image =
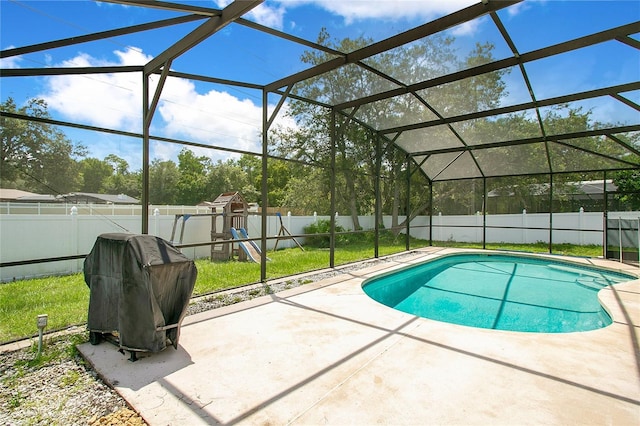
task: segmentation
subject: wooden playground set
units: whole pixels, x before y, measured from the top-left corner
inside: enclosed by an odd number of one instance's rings
[[[211,208],[211,213],[193,214],[175,214],[171,238],[171,243],[182,244],[186,222],[192,217],[211,217],[211,243],[211,261],[223,261],[235,258],[241,261],[251,261],[259,263],[263,252],[254,240],[249,238],[247,231],[249,208],[248,204],[239,192],[228,192],[220,194],[213,202],[206,202],[207,206]],[[293,240],[300,249],[304,251],[302,246],[284,225],[281,214],[276,213],[280,223],[280,227],[274,249],[276,251],[280,239]],[[175,240],[177,228],[181,221],[179,240]]]

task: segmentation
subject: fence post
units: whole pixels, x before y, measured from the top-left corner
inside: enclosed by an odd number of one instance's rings
[[[292,212],[288,211],[287,216],[287,229],[290,230],[291,230],[291,213]],[[286,246],[287,248],[291,248],[291,240],[287,238],[287,242]]]
[[[526,208],[522,210],[522,243],[527,245],[528,241],[528,231],[527,233],[528,226],[527,213]]]
[[[580,206],[579,213],[579,224],[578,229],[579,227],[579,245],[584,245],[584,208]]]
[[[70,210],[71,224],[71,246],[73,254],[79,254],[79,243],[78,239],[79,234],[78,229],[78,209],[76,206],[72,206]],[[76,272],[80,271],[79,260],[74,260],[70,262],[73,266],[71,272]]]
[[[618,227],[619,235],[619,255],[620,257],[619,262],[622,263],[623,261],[623,254],[622,235],[622,228],[621,223],[622,219],[620,216],[618,221],[619,225]]]
[[[153,211],[154,221],[154,234],[155,236],[159,236],[158,233],[159,227],[159,223],[160,210],[157,208],[156,207]]]

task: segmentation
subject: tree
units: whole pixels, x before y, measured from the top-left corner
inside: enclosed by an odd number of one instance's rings
[[[328,170],[330,163],[331,141],[329,137],[331,118],[327,110],[311,104],[293,100],[290,107],[291,114],[300,125],[296,131],[274,131],[273,136],[275,149],[278,153],[315,164]],[[360,228],[358,217],[362,190],[367,184],[363,178],[363,170],[359,170],[363,160],[360,148],[366,143],[358,138],[371,136],[347,119],[341,118],[337,124],[336,153],[336,168],[328,173],[335,173],[336,187],[341,189],[337,193],[337,209],[348,212],[352,218],[354,228]],[[373,91],[379,82],[376,78],[369,78],[369,74],[359,67],[341,67],[334,72],[302,82],[297,86],[298,94],[306,97],[335,103],[341,100],[352,99]],[[365,46],[372,41],[361,38],[355,40],[345,39],[338,43],[330,41],[329,34],[323,29],[318,38],[318,43],[327,45],[342,51],[353,51]],[[301,57],[303,62],[315,65],[325,62],[328,58],[327,53],[307,52]]]
[[[267,180],[268,192],[267,197],[269,206],[278,207],[289,207],[297,210],[308,211],[307,209],[300,209],[299,205],[296,198],[297,191],[292,191],[289,187],[289,182],[301,173],[304,175],[300,166],[292,162],[270,158],[267,162]],[[242,169],[246,176],[247,182],[247,186],[242,190],[246,200],[261,203],[262,173],[262,159],[257,156],[245,154],[238,160],[237,165]],[[304,193],[309,194],[308,188]]]
[[[86,148],[80,144],[75,144],[68,139],[65,134],[53,126],[36,121],[9,118],[2,116],[0,120],[0,174],[3,186],[19,186],[25,190],[57,194],[68,192],[77,189],[80,184],[78,177],[77,159],[86,156]],[[25,106],[18,108],[12,98],[8,98],[0,107],[3,111],[31,117],[46,119],[50,117],[45,100],[40,99],[30,99]]]
[[[247,186],[242,191],[244,197],[247,202],[261,203],[261,190],[262,168],[262,158],[255,155],[244,154],[237,160],[237,165],[242,169],[246,176],[247,180]]]
[[[68,193],[78,189],[80,184],[79,177],[79,172],[77,159],[86,155],[86,149],[83,147],[74,146],[61,132],[56,132],[55,136],[46,143],[41,146],[39,157],[42,167],[33,171],[39,184],[32,187],[38,192]]]
[[[166,205],[176,204],[178,197],[178,184],[180,177],[180,172],[177,165],[172,160],[162,161],[158,159],[154,159],[151,163],[149,169],[150,182],[149,191],[149,200],[151,204],[168,204]]]
[[[377,136],[374,132],[360,125],[352,118],[338,115],[336,119],[335,156],[335,169],[327,173],[335,173],[337,193],[336,208],[351,215],[354,228],[359,228],[358,214],[372,214],[375,209],[375,177],[378,173],[389,178],[382,180],[381,194],[385,197],[380,205],[395,216],[401,209],[395,198],[404,183],[396,178],[403,174],[405,159],[392,147],[382,150],[379,170],[376,154]],[[429,89],[428,98],[429,108],[418,94],[391,98],[369,104],[356,111],[355,117],[376,129],[418,122],[433,116],[431,108],[441,111],[453,109],[458,115],[497,105],[504,93],[503,70],[488,75],[476,77],[471,80]],[[453,38],[435,36],[366,59],[367,66],[379,70],[395,79],[408,84],[440,76],[455,70],[491,61],[493,46],[489,44],[479,45],[463,60],[458,59],[452,46]],[[296,130],[276,129],[271,135],[275,152],[314,164],[329,170],[331,148],[331,112],[314,104],[291,100],[289,112],[299,125]],[[314,78],[296,84],[296,95],[334,104],[394,88],[395,84],[362,67],[352,64]],[[352,52],[370,44],[372,40],[361,38],[332,41],[325,29],[318,36],[318,43],[343,52]],[[329,54],[322,52],[305,52],[301,60],[314,66],[330,60]],[[423,200],[411,204],[420,210],[411,213],[410,217],[423,212],[427,205]],[[467,96],[468,85],[476,87],[473,96]],[[316,184],[309,183],[308,188],[319,188]],[[422,189],[412,188],[418,194]]]
[[[122,158],[114,154],[110,154],[105,157],[104,161],[111,166],[113,171],[112,175],[107,178],[104,185],[104,189],[106,193],[115,194],[125,194],[134,197],[141,197],[142,187],[141,172],[130,172],[128,162]]]
[[[177,199],[177,203],[185,205],[195,205],[205,201],[211,200],[212,195],[207,191],[207,174],[211,167],[211,163],[210,159],[204,156],[196,156],[189,148],[183,148],[178,156],[178,168],[180,173],[177,185],[178,190]]]
[[[614,183],[617,187],[617,193],[616,198],[622,203],[624,203],[628,210],[640,210],[640,170],[628,170],[626,171],[621,171],[616,173],[613,180]]]
[[[494,200],[490,199],[490,213],[518,213],[525,209],[530,212],[548,212],[550,208],[555,212],[576,210],[575,196],[580,190],[576,183],[585,180],[600,179],[587,170],[617,169],[623,164],[615,159],[637,161],[639,159],[625,158],[627,151],[624,144],[633,145],[632,140],[614,144],[610,138],[605,136],[586,136],[555,141],[552,136],[570,133],[577,133],[608,126],[593,121],[591,111],[565,104],[548,108],[541,116],[541,122],[535,117],[528,117],[524,113],[510,114],[492,121],[478,121],[475,125],[478,141],[489,142],[503,139],[506,134],[515,139],[523,139],[540,137],[542,128],[551,141],[492,149],[490,154],[481,154],[476,157],[488,169],[500,170],[501,174],[506,174],[527,171],[530,175],[493,178],[489,190],[496,196]],[[553,204],[549,204],[550,189],[549,182],[549,173],[554,173],[553,182]]]
[[[249,181],[246,173],[235,161],[230,159],[225,162],[219,161],[212,166],[207,177],[207,191],[209,195],[209,200],[215,199],[219,194],[227,192],[233,192],[238,191],[244,195],[253,196],[252,186]]]
[[[300,167],[294,168],[295,172],[290,176],[284,189],[281,205],[289,208],[293,211],[301,212],[308,215],[316,212],[320,214],[328,214],[330,211],[330,192],[328,175],[325,170],[317,167],[309,166]]]
[[[80,192],[96,193],[100,193],[104,191],[107,179],[113,175],[113,168],[108,162],[94,158],[84,158],[79,163]]]

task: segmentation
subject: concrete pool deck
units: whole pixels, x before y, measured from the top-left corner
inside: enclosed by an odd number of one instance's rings
[[[640,350],[638,343],[640,320],[640,279],[602,290],[599,297],[615,319],[611,326],[595,331],[559,334],[522,333],[471,328],[420,318],[382,306],[364,294],[360,285],[365,278],[438,255],[461,250],[430,248],[399,260],[391,258],[366,268],[268,296],[185,317],[177,351],[171,347],[132,363],[111,344],[81,345],[78,349],[104,379],[113,386],[150,425],[240,424],[282,425],[459,424],[594,424],[635,425],[640,423]],[[583,259],[578,261],[633,272],[638,276],[638,268],[600,259]]]

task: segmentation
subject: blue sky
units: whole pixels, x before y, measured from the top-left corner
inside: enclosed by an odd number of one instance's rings
[[[315,41],[321,28],[326,27],[334,39],[365,37],[377,41],[475,3],[467,0],[431,1],[403,0],[299,0],[278,1],[268,0],[245,17],[302,38]],[[163,99],[152,124],[152,134],[260,152],[261,94],[254,90],[171,79],[163,93]],[[53,118],[136,132],[141,130],[141,77],[137,74],[107,75],[0,79],[0,101],[12,97],[19,105],[32,97],[45,98]],[[92,1],[62,1],[0,0],[0,49],[18,47],[177,16],[171,12]],[[306,48],[293,43],[274,39],[242,26],[232,24],[172,63],[173,70],[261,84],[266,84],[305,68],[298,60]],[[498,12],[500,17],[521,53],[640,20],[640,1],[527,1]],[[539,99],[640,80],[640,54],[631,47],[615,42],[556,59],[527,64],[532,83]],[[200,21],[177,27],[3,59],[1,68],[60,66],[142,65],[199,25]],[[112,152],[128,160],[133,170],[140,168],[139,141],[124,137],[64,129],[71,139],[88,146],[91,156],[101,158]],[[494,41],[496,59],[511,55],[489,18],[485,18],[451,30],[461,57],[478,41]],[[627,124],[640,122],[638,112],[610,99],[583,106],[592,109],[595,118],[605,121],[620,121]],[[511,73],[507,81],[509,94],[504,104],[530,101],[518,73]],[[152,158],[174,159],[180,146],[155,143],[152,147]],[[199,0],[184,3],[217,8],[225,7],[227,0]],[[227,153],[200,151],[216,159],[227,159]],[[640,103],[639,93],[629,93],[628,98]],[[282,117],[282,124],[294,125]]]

